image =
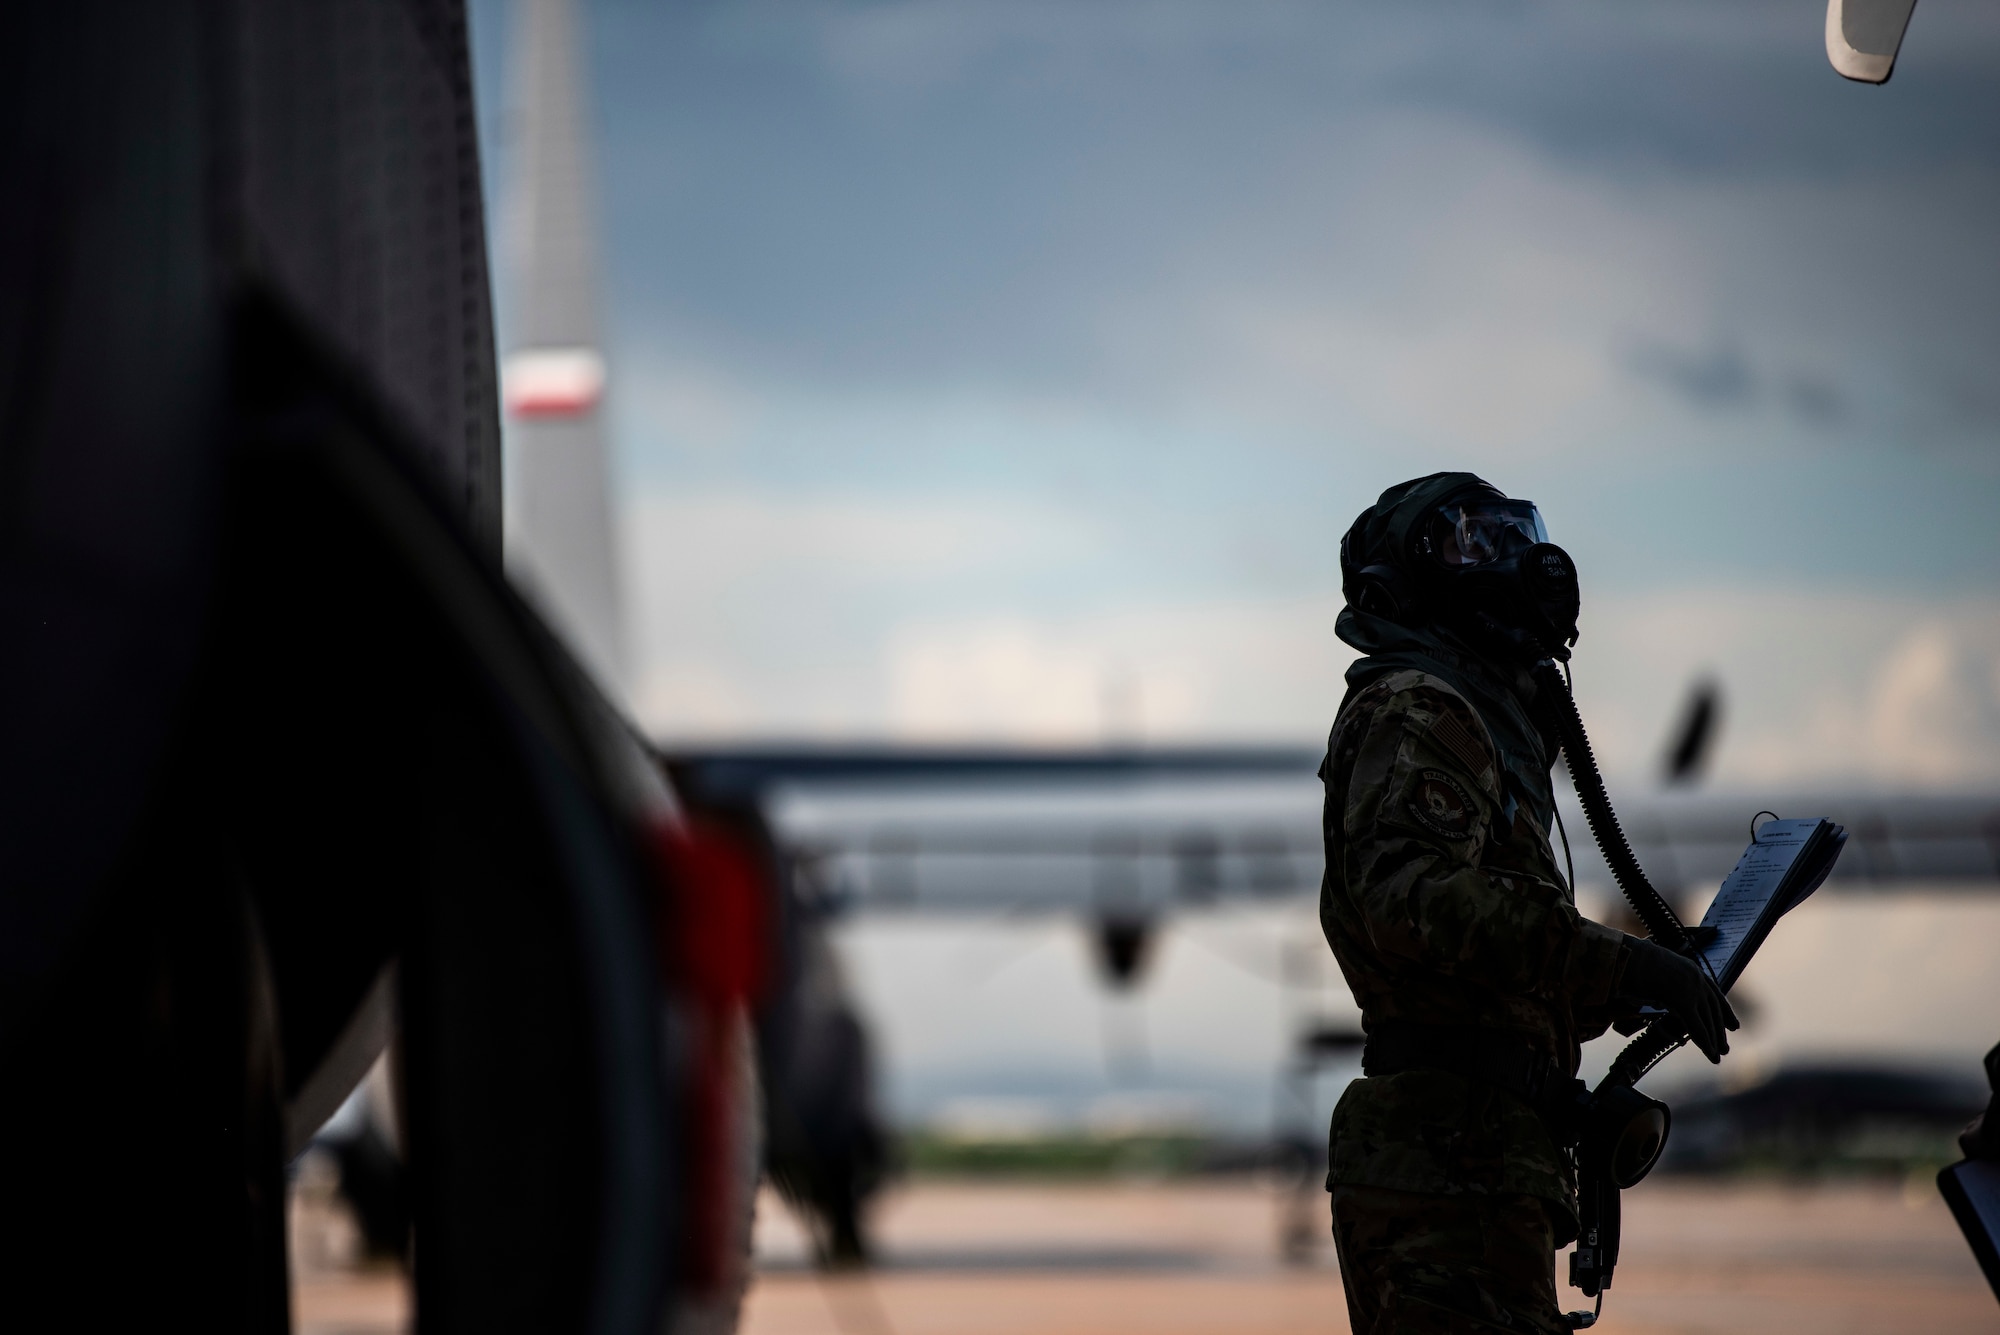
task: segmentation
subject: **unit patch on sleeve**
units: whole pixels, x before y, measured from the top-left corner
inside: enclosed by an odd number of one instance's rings
[[[1471,832],[1475,816],[1473,803],[1456,780],[1442,770],[1425,769],[1420,772],[1409,803],[1410,813],[1423,827],[1444,838],[1459,839],[1467,837]]]

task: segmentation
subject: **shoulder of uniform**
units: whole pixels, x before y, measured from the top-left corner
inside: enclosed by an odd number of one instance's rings
[[[1397,703],[1405,710],[1409,730],[1432,742],[1463,765],[1467,773],[1484,781],[1495,765],[1496,752],[1484,722],[1460,692],[1443,679],[1431,674],[1415,670],[1397,673]]]
[[[1440,679],[1419,669],[1401,668],[1378,677],[1351,698],[1346,712],[1358,715],[1408,715],[1412,710],[1428,708],[1431,695],[1440,691],[1457,698],[1456,691]]]
[[[1396,677],[1407,676],[1408,672],[1401,672],[1371,681],[1347,701],[1336,719],[1333,734],[1336,740],[1343,734],[1351,734],[1355,727],[1370,727],[1373,720],[1383,713],[1396,694],[1392,684]]]
[[[1441,710],[1460,712],[1475,718],[1471,707],[1457,689],[1444,678],[1422,670],[1413,668],[1399,670],[1381,679],[1378,684],[1388,689],[1385,703],[1399,712],[1422,717]]]
[[[1355,695],[1344,712],[1358,717],[1400,721],[1407,725],[1426,726],[1434,715],[1445,711],[1462,712],[1470,716],[1470,707],[1449,683],[1420,669],[1404,668],[1381,676]]]

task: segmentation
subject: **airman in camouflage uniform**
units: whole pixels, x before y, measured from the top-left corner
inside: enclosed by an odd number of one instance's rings
[[[1438,675],[1405,667],[1378,678],[1354,695],[1333,729],[1325,772],[1327,872],[1320,907],[1323,929],[1370,1027],[1391,1019],[1512,1031],[1573,1073],[1581,1042],[1603,1032],[1626,947],[1625,934],[1582,918],[1529,806],[1509,786],[1480,717],[1454,687]],[[1401,1309],[1420,1304],[1478,1317],[1498,1329],[1558,1330],[1552,1251],[1575,1236],[1575,1185],[1567,1156],[1534,1108],[1495,1087],[1442,1071],[1413,1070],[1354,1082],[1337,1108],[1329,1144],[1337,1240],[1356,1334],[1378,1330],[1465,1329],[1464,1323],[1425,1324]],[[1533,806],[1548,809],[1545,771]],[[1436,1199],[1397,1203],[1402,1192]],[[1439,1250],[1458,1260],[1437,1264]]]
[[[1582,917],[1551,851],[1553,741],[1539,729],[1527,667],[1498,660],[1441,626],[1401,624],[1349,605],[1336,629],[1365,654],[1348,673],[1349,692],[1332,730],[1324,767],[1326,872],[1320,903],[1321,924],[1372,1037],[1397,1024],[1493,1033],[1573,1076],[1581,1043],[1607,1028],[1632,938]],[[1548,1121],[1531,1104],[1495,1085],[1441,1069],[1407,1069],[1354,1081],[1338,1104],[1331,1127],[1329,1176],[1335,1235],[1355,1335],[1441,1331],[1566,1331],[1554,1288],[1553,1251],[1577,1235],[1575,1181],[1569,1158]],[[1385,492],[1382,505],[1433,501],[1460,474],[1422,480]]]

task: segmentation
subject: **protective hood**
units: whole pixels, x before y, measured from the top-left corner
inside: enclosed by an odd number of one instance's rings
[[[1500,491],[1470,472],[1439,472],[1387,488],[1373,505],[1359,515],[1341,541],[1342,589],[1350,604],[1359,607],[1365,573],[1379,567],[1389,567],[1407,579],[1414,578],[1408,567],[1408,555],[1414,528],[1453,496],[1481,489]]]
[[[1473,473],[1444,471],[1388,488],[1351,526],[1341,543],[1343,590],[1350,607],[1406,627],[1447,626],[1488,655],[1529,664],[1546,657],[1568,659],[1568,647],[1576,638],[1579,601],[1575,568],[1567,553],[1549,541],[1532,502],[1514,500]]]

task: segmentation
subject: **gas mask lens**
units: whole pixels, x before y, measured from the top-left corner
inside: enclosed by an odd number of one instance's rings
[[[1534,543],[1548,541],[1546,529],[1533,502],[1485,498],[1473,498],[1440,506],[1438,533],[1433,545],[1440,562],[1450,568],[1465,568],[1484,564]]]

